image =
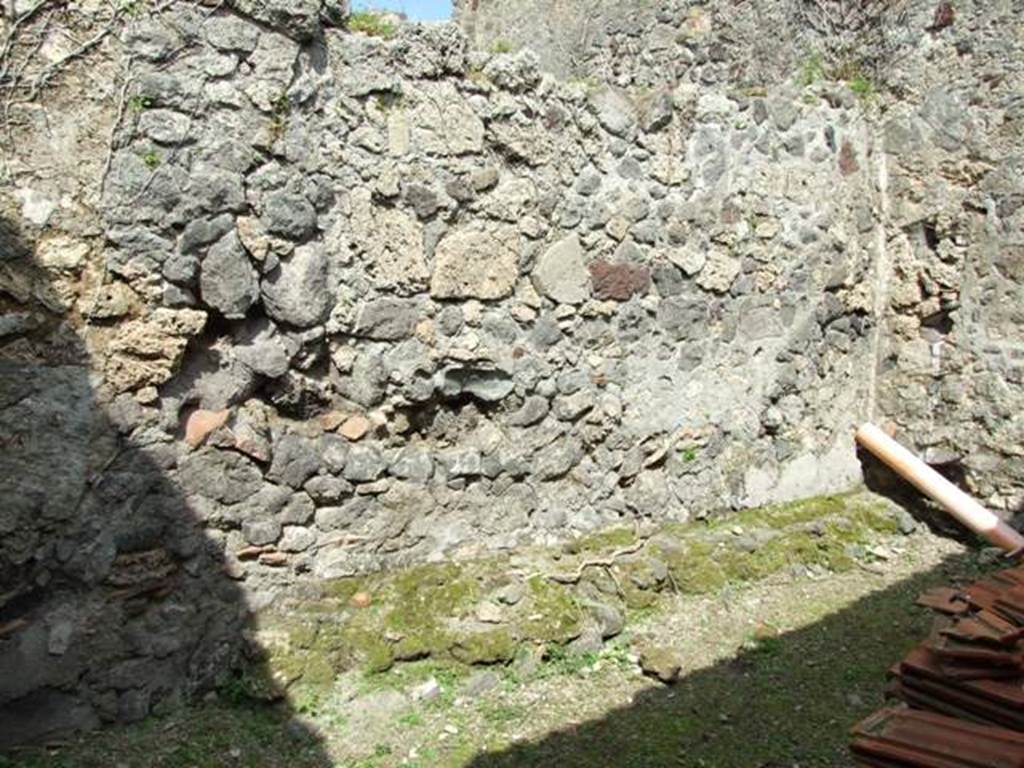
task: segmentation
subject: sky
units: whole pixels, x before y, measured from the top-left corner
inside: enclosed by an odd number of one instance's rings
[[[356,0],[352,3],[354,10],[362,10],[371,9],[404,12],[411,20],[422,21],[433,21],[450,19],[452,14],[452,7],[451,0]]]

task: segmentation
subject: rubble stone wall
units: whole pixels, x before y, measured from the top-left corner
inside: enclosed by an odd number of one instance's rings
[[[107,267],[114,285],[129,286],[158,310],[140,322],[138,343],[123,322],[101,352],[106,384],[119,394],[160,386],[159,398],[142,410],[158,429],[177,430],[189,408],[232,409],[229,423],[196,452],[183,445],[172,473],[204,517],[225,531],[228,551],[287,542],[291,558],[324,577],[565,536],[635,515],[679,517],[841,487],[853,480],[848,429],[869,398],[855,371],[870,362],[870,249],[875,243],[867,133],[857,112],[819,100],[806,105],[794,91],[754,98],[682,85],[640,98],[607,86],[588,89],[541,78],[530,54],[500,55],[472,69],[462,37],[451,27],[411,28],[393,42],[336,32],[305,46],[229,15],[204,23],[208,43],[162,67],[138,66],[138,85],[149,105],[124,125],[103,198]],[[180,373],[145,354],[154,332],[190,343]],[[354,539],[349,547],[303,554],[339,534]],[[148,46],[176,47],[157,30],[142,36]],[[239,476],[239,488],[223,488],[226,467]]]
[[[886,245],[884,253],[886,275],[883,344],[879,354],[877,409],[927,460],[946,471],[993,508],[1011,516],[1024,510],[1024,471],[1020,459],[1024,436],[1022,417],[1021,316],[1024,215],[1024,102],[1024,72],[1019,65],[1024,47],[1024,26],[1020,2],[956,3],[956,20],[945,29],[925,34],[894,73],[894,84],[901,96],[878,123],[884,153]],[[932,9],[916,18],[921,27],[936,18]]]
[[[454,16],[474,47],[483,51],[528,47],[539,55],[542,68],[564,78],[591,78],[625,87],[647,87],[683,79],[707,85],[766,83],[789,77],[806,53],[804,39],[811,33],[794,13],[796,3],[785,0],[760,0],[754,3],[714,2],[652,2],[647,0],[625,3],[601,0],[455,0]]]
[[[860,476],[852,445],[852,425],[879,410],[910,428],[939,415],[908,395],[910,378],[930,393],[949,379],[917,366],[936,323],[916,323],[933,291],[903,303],[901,288],[939,270],[931,252],[966,265],[973,247],[990,256],[963,269],[981,277],[964,294],[972,322],[946,338],[990,334],[968,366],[1012,356],[1012,269],[1001,250],[1016,212],[1014,192],[999,191],[993,215],[944,197],[971,230],[901,213],[922,178],[963,191],[986,166],[967,151],[955,167],[923,145],[917,166],[893,142],[916,133],[877,127],[876,114],[842,82],[731,83],[716,57],[670,72],[653,62],[650,77],[560,80],[543,73],[535,54],[474,52],[455,25],[403,26],[391,40],[346,32],[321,3],[239,2],[223,5],[181,3],[123,18],[85,66],[41,103],[19,107],[4,162],[10,189],[0,196],[0,438],[3,442],[0,525],[0,722],[0,743],[107,721],[137,719],[216,683],[238,654],[241,622],[303,582],[547,543],[630,520],[684,520],[851,487]],[[960,130],[949,93],[906,106],[928,143]],[[993,363],[980,380],[1012,407],[1014,379]],[[1015,188],[1016,176],[994,169],[977,183]],[[921,249],[903,271],[901,247]],[[948,56],[953,38],[933,43]],[[41,49],[60,62],[60,46]]]

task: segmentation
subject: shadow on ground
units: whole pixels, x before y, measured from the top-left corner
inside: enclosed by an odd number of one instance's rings
[[[516,745],[501,752],[479,754],[470,764],[474,768],[526,768],[530,766],[645,768],[676,766],[699,768],[804,768],[853,765],[846,753],[849,728],[881,704],[886,670],[927,633],[931,618],[913,603],[917,594],[930,586],[977,577],[976,558],[971,554],[946,560],[941,566],[873,594],[807,628],[762,640],[738,657],[686,676],[677,685],[643,690],[630,706],[609,712],[604,718],[554,732],[537,742]]]

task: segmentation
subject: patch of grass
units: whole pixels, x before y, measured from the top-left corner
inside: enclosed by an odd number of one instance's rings
[[[877,94],[877,89],[874,83],[866,73],[861,59],[855,56],[850,56],[830,65],[826,63],[821,53],[816,52],[807,56],[801,65],[798,77],[799,83],[805,87],[826,80],[845,82],[854,94],[863,101],[871,101]],[[803,101],[810,103],[809,98],[805,96]]]
[[[867,78],[863,75],[859,75],[847,81],[847,85],[856,96],[864,101],[869,101],[875,98],[877,94],[874,84]]]
[[[137,94],[128,98],[126,105],[129,110],[137,113],[143,111],[152,107],[153,103],[150,97],[141,94]]]
[[[288,713],[266,705],[251,704],[236,706],[221,701],[197,706],[166,717],[154,717],[130,726],[114,728],[74,738],[53,749],[24,749],[0,758],[0,766],[8,768],[109,768],[114,765],[129,768],[222,768],[229,765],[264,767],[287,765],[293,768],[323,768],[323,754],[319,742],[309,734],[290,733]]]
[[[668,564],[675,584],[681,592],[690,594],[713,593],[727,585],[759,580],[793,565],[819,566],[834,572],[847,571],[856,565],[848,552],[849,546],[869,544],[877,535],[892,535],[898,531],[898,524],[883,504],[851,494],[813,498],[792,503],[741,511],[709,522],[703,535],[696,535],[694,523],[670,527],[671,531],[685,541],[685,547],[679,550],[661,552],[660,556]],[[752,551],[737,549],[726,535],[735,530],[761,533],[760,540]]]
[[[805,87],[809,86],[826,79],[827,73],[823,57],[820,52],[814,52],[805,57],[800,67],[799,78],[800,84]]]
[[[161,156],[154,150],[149,150],[140,156],[143,162],[149,170],[154,170],[161,165]]]
[[[396,25],[384,14],[378,11],[367,10],[354,12],[348,17],[347,28],[350,32],[356,32],[385,39],[393,38],[397,31]]]
[[[535,575],[527,581],[528,597],[523,608],[528,614],[521,624],[524,635],[539,642],[563,643],[578,635],[584,616],[583,611],[567,587]]]
[[[488,702],[481,705],[480,710],[483,717],[488,724],[499,727],[516,724],[526,719],[530,713],[526,706],[502,703]]]
[[[241,675],[233,675],[219,688],[218,692],[225,701],[232,706],[240,707],[251,703],[252,699],[251,690]]]
[[[405,727],[419,727],[423,725],[424,721],[423,717],[420,713],[413,711],[404,714],[398,718],[398,724]]]
[[[927,633],[932,617],[912,604],[918,592],[932,585],[947,583],[955,576],[942,567],[866,596],[851,604],[832,605],[836,595],[816,605],[793,606],[794,615],[819,617],[804,628],[783,634],[755,633],[736,656],[686,675],[672,688],[654,688],[634,696],[631,704],[570,728],[554,726],[545,737],[509,747],[481,763],[489,768],[516,768],[533,765],[556,765],[566,768],[611,764],[625,768],[674,765],[684,768],[749,768],[754,765],[829,768],[851,764],[848,752],[850,726],[881,705],[886,669]],[[587,682],[587,689],[600,690],[597,682]]]
[[[272,102],[271,123],[271,133],[274,141],[279,140],[286,132],[291,109],[291,102],[287,93],[283,92]]]
[[[583,88],[588,98],[592,98],[600,94],[607,89],[608,85],[604,82],[596,77],[588,76],[588,77],[572,79],[568,81],[569,84],[578,86]]]
[[[511,53],[515,51],[517,47],[513,42],[503,38],[497,38],[492,42],[491,49],[494,54],[502,54]]]
[[[148,0],[121,0],[119,6],[119,10],[126,16],[130,18],[139,18],[148,9],[149,5]]]
[[[561,645],[550,645],[547,650],[543,666],[538,671],[538,677],[565,676],[579,675],[584,669],[591,668],[598,660],[600,654],[593,652],[576,653]]]
[[[575,540],[566,545],[566,550],[571,553],[594,552],[625,547],[635,543],[635,531],[631,528],[617,527],[585,536]]]

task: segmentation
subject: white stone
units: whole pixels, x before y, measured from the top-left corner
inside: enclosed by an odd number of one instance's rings
[[[726,293],[740,272],[740,260],[721,250],[713,250],[709,256],[697,280],[697,284],[704,289],[718,293]]]
[[[533,272],[534,285],[542,293],[557,302],[564,304],[578,304],[586,300],[590,294],[590,276],[584,261],[584,253],[576,235],[572,235],[557,242],[541,256]]]
[[[451,232],[438,243],[435,253],[434,272],[429,286],[433,298],[474,298],[489,300],[504,298],[512,293],[518,275],[517,232],[507,227],[489,228],[477,224]]]
[[[22,203],[22,216],[36,226],[45,226],[56,207],[55,203],[38,191],[27,188],[15,190],[15,195]]]
[[[73,239],[64,235],[55,235],[40,242],[37,249],[36,258],[39,265],[49,269],[68,270],[76,270],[82,266],[91,248],[87,243]]]

